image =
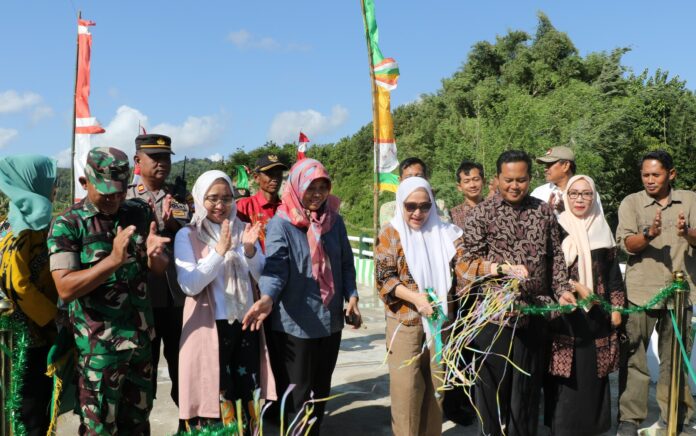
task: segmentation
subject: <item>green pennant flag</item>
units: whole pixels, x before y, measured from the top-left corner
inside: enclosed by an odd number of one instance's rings
[[[249,190],[249,185],[248,176],[245,165],[235,165],[236,173],[236,187],[239,189],[244,189]]]

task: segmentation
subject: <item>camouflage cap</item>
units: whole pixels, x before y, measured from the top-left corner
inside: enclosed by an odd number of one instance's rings
[[[127,155],[122,151],[112,147],[97,147],[89,151],[85,168],[85,175],[89,181],[93,184],[98,192],[102,194],[109,194],[126,192],[129,174],[129,163]]]

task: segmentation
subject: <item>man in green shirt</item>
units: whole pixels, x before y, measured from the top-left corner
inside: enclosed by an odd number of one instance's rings
[[[151,340],[153,333],[152,310],[147,291],[147,271],[163,272],[170,261],[164,251],[169,238],[157,236],[152,211],[147,203],[139,200],[125,200],[129,169],[127,156],[120,150],[105,147],[90,150],[81,182],[88,196],[54,219],[49,232],[48,245],[52,275],[60,298],[67,304],[77,352],[78,385],[81,419],[80,434],[119,434],[138,435],[149,434],[149,415],[152,405],[152,387]]]
[[[626,196],[619,207],[619,222],[616,233],[618,245],[628,254],[626,284],[629,306],[643,305],[658,292],[672,282],[672,271],[683,270],[692,290],[696,275],[696,264],[694,247],[696,243],[696,192],[673,189],[671,185],[676,177],[672,157],[662,149],[648,153],[643,157],[640,172],[645,190]],[[669,313],[663,304],[646,312],[637,312],[629,315],[626,325],[628,339],[620,370],[619,426],[618,435],[636,435],[638,426],[647,416],[647,408],[649,380],[646,351],[653,329],[657,330],[660,361],[660,375],[657,387],[656,397],[663,421],[668,417],[669,383],[671,367],[670,350],[674,335]],[[683,419],[681,423],[687,423],[693,414],[693,400],[686,382],[680,397],[680,415]],[[688,331],[682,332],[683,338],[691,337]]]

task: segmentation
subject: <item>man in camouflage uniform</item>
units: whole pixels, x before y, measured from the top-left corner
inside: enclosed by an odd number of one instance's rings
[[[121,434],[126,435],[150,435],[149,414],[152,407],[152,386],[151,341],[153,334],[152,310],[148,297],[146,280],[148,271],[164,271],[170,261],[164,251],[168,238],[157,236],[152,211],[146,203],[138,200],[124,200],[129,169],[127,156],[119,150],[105,147],[89,150],[84,176],[80,180],[88,196],[54,219],[49,232],[48,243],[50,266],[59,296],[67,304],[77,351],[78,384],[81,421],[79,433],[85,435]]]
[[[190,206],[192,198],[185,185],[173,185],[165,182],[171,171],[171,140],[168,136],[157,134],[143,134],[135,138],[136,154],[133,159],[140,168],[140,182],[128,186],[127,199],[135,198],[143,200],[151,206],[156,216],[158,234],[170,238],[172,242],[167,247],[170,255],[173,251],[173,243],[176,232],[190,220]],[[171,397],[178,406],[178,360],[180,336],[182,328],[184,295],[178,284],[174,262],[171,262],[164,275],[156,275],[152,272],[148,276],[148,287],[154,315],[155,337],[152,342],[152,359],[154,371],[153,383],[155,396],[157,385],[157,370],[160,354],[160,345],[164,345],[163,353],[167,363],[170,378],[172,382]]]

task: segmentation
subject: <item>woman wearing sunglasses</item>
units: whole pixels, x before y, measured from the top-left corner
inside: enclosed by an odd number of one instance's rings
[[[264,265],[264,258],[258,242],[260,225],[243,224],[237,217],[231,181],[225,173],[214,170],[205,172],[196,180],[192,192],[195,205],[195,213],[190,224],[180,230],[176,235],[174,251],[179,284],[186,295],[180,347],[179,375],[180,385],[179,397],[180,419],[185,420],[188,428],[219,422],[227,424],[234,420],[234,401],[242,399],[244,411],[248,410],[259,381],[260,348],[258,332],[242,331],[243,314],[253,305],[253,291],[251,278],[258,280]]]
[[[620,312],[608,312],[597,304],[585,309],[577,309],[552,321],[552,349],[550,369],[554,386],[546,401],[550,411],[547,417],[554,435],[593,435],[605,433],[611,425],[610,389],[608,374],[618,368],[619,346],[615,328],[621,324]],[[562,247],[575,293],[565,292],[559,299],[562,304],[575,304],[578,299],[584,299],[594,295],[621,308],[625,303],[625,290],[620,269],[613,235],[603,215],[593,180],[589,176],[579,175],[568,180],[566,192],[563,196],[564,210],[558,218],[564,235]]]
[[[448,302],[455,288],[461,292],[477,276],[488,274],[498,266],[482,259],[466,263],[460,261],[465,251],[461,229],[453,224],[443,223],[433,209],[434,198],[430,184],[422,177],[412,177],[401,181],[396,196],[397,206],[395,216],[380,232],[375,252],[377,288],[385,305],[392,422],[392,430],[395,435],[440,435],[442,430],[442,392],[436,392],[441,385],[442,367],[434,349],[435,338],[440,332],[431,330],[430,320],[434,313],[447,320],[448,314]],[[453,286],[453,274],[457,283]],[[428,297],[427,289],[433,290]]]

